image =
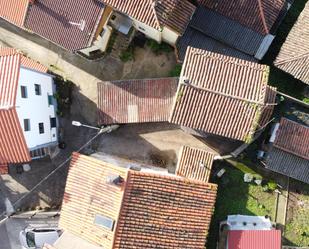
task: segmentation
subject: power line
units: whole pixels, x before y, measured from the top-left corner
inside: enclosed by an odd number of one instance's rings
[[[45,177],[40,181],[26,193],[12,204],[13,207],[28,196],[30,194],[39,186],[45,181],[52,175],[65,165],[67,162],[71,160],[72,156],[70,156],[52,171]],[[111,132],[112,128],[110,127],[105,127],[107,128],[100,129],[98,133],[83,145],[75,152],[79,152],[82,150],[87,146],[95,139],[101,134],[105,132]],[[1,217],[5,215],[6,213],[6,211],[4,211],[0,216]],[[6,216],[6,218],[0,221],[0,224],[5,220],[8,218]]]

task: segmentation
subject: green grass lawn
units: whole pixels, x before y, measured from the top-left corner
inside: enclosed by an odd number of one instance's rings
[[[305,5],[308,0],[295,0],[292,6],[288,12],[287,15],[280,26],[277,32],[276,31],[276,36],[268,52],[264,58],[262,63],[270,66],[270,73],[269,84],[275,86],[280,91],[301,100],[304,100],[303,92],[306,85],[302,82],[296,79],[292,76],[273,66],[273,62],[277,56],[279,52],[281,47],[294,24]]]
[[[289,207],[287,221],[285,229],[284,236],[286,240],[286,244],[300,246],[309,246],[309,185],[302,183],[301,188],[302,194],[295,194],[291,193],[290,196]],[[291,186],[295,181],[296,180],[291,180]]]
[[[274,217],[275,213],[276,196],[272,193],[267,193],[263,191],[262,187],[252,183],[248,184],[243,181],[244,173],[240,170],[228,164],[225,166],[226,172],[222,178],[218,183],[218,193],[215,210],[208,238],[207,248],[211,249],[216,248],[219,224],[222,221],[226,219],[227,215],[237,214],[248,215],[256,215],[261,216],[268,215],[272,218]]]

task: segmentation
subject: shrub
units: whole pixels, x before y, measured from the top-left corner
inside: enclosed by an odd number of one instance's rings
[[[130,47],[126,50],[121,52],[120,57],[121,61],[126,62],[134,59],[134,51],[133,47]]]
[[[267,185],[269,190],[272,191],[276,190],[277,188],[277,183],[273,181],[270,181],[270,183],[269,181]]]
[[[171,70],[169,74],[170,77],[179,77],[181,72],[182,67],[181,64],[176,64],[174,68],[174,69]]]
[[[150,39],[151,40],[148,40],[146,44],[147,44],[147,45],[152,51],[154,53],[157,55],[163,52],[168,53],[174,50],[173,49],[170,45],[167,45],[169,44],[163,42],[160,44],[154,40]]]

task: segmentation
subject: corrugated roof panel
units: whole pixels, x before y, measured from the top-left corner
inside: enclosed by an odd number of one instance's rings
[[[309,160],[303,158],[274,147],[269,151],[269,153],[266,162],[266,168],[281,174],[286,175],[293,178],[306,183],[309,184]]]
[[[246,26],[253,30],[262,34],[268,34],[278,17],[281,11],[285,4],[285,0],[198,0],[199,3],[204,6],[213,10]]]
[[[246,54],[242,52],[216,40],[189,26],[186,30],[184,34],[179,39],[177,43],[178,60],[183,61],[185,57],[186,51],[188,47],[192,47],[212,52],[234,57],[248,61],[257,62],[257,60],[252,56]]]
[[[218,13],[202,7],[199,7],[196,12],[190,23],[190,26],[211,37],[223,43],[249,55],[254,56],[258,50],[263,41],[264,36],[242,25],[237,22],[230,19]]]
[[[99,124],[124,123],[155,122],[167,121],[171,110],[173,101],[176,91],[178,82],[178,78],[163,78],[161,79],[127,80],[106,82],[98,83],[98,97],[99,119]]]
[[[228,231],[228,248],[231,249],[281,249],[281,231],[279,230],[234,230],[232,231]]]

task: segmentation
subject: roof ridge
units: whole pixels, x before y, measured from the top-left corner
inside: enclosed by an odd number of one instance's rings
[[[150,78],[134,79],[129,79],[113,80],[108,80],[100,81],[96,84],[103,84],[107,82],[107,83],[111,82],[115,83],[128,82],[139,81],[143,81],[160,80],[169,80],[167,79],[174,80],[179,80],[179,77],[162,77],[158,78]]]
[[[207,51],[203,52],[199,49],[197,49],[190,47],[192,48],[191,52],[196,55],[201,55],[201,56],[210,58],[214,60],[222,61],[223,63],[230,64],[234,64],[240,66],[251,68],[254,70],[259,71],[267,71],[267,65],[264,65],[247,61],[242,59],[238,59],[230,56],[226,56]],[[256,66],[255,66],[251,64],[255,64],[259,66],[263,66],[263,68],[259,68]],[[242,61],[246,63],[241,63],[237,61]]]
[[[289,59],[283,60],[276,62],[275,60],[274,64],[277,66],[278,65],[282,65],[286,63],[292,62],[297,60],[302,59],[306,57],[309,57],[309,52],[306,52],[302,54],[295,57]]]
[[[261,0],[258,0],[258,4],[259,12],[263,25],[264,29],[267,34],[269,33],[269,30],[266,23],[264,12],[262,6]]]
[[[158,177],[166,179],[170,179],[180,181],[178,182],[197,184],[207,186],[211,189],[217,189],[218,185],[214,183],[204,182],[199,180],[191,179],[186,178],[175,175],[166,175],[155,172],[136,171],[129,169],[129,175],[136,175],[147,176]]]
[[[274,147],[288,153],[293,155],[296,156],[300,157],[306,160],[309,160],[309,156],[305,156],[300,154],[301,153],[297,153],[291,150],[285,148],[279,145],[273,144]]]
[[[160,28],[162,28],[161,25],[160,21],[157,15],[156,8],[155,9],[157,2],[157,0],[147,0],[150,1],[151,8],[153,12],[155,20],[157,24],[158,28],[162,29]]]
[[[264,102],[260,102],[255,100],[244,98],[236,96],[235,96],[221,92],[217,91],[204,87],[199,86],[195,84],[186,83],[184,82],[180,82],[179,86],[180,84],[195,88],[197,89],[206,91],[211,93],[220,95],[226,97],[234,99],[245,102],[250,102],[248,103],[256,104],[260,106],[264,106],[265,104]],[[263,98],[262,98],[263,100],[265,99]]]

